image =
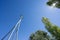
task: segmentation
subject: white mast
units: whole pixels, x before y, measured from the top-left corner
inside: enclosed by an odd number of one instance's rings
[[[8,39],[9,40],[10,40],[11,37],[16,28],[18,27],[17,32],[17,39],[15,40],[18,40],[18,31],[22,20],[23,16],[21,16],[20,19],[15,26],[10,35]]]

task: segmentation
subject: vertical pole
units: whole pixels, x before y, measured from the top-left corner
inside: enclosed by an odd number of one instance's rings
[[[23,17],[22,15],[20,18],[20,19],[15,26],[15,27],[12,31],[10,36],[9,36],[8,40],[10,40],[11,37],[16,28],[18,27],[19,30],[19,28],[20,24]],[[18,35],[18,31],[17,32],[17,37]],[[17,39],[18,40],[18,36]]]
[[[19,28],[20,24],[19,24],[17,29],[16,36],[17,36],[16,40],[18,40],[18,36]]]
[[[18,30],[17,28],[16,36],[16,40],[18,40]]]

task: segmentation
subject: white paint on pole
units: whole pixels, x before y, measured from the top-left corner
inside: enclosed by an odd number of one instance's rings
[[[12,31],[10,36],[9,36],[8,40],[10,40],[10,39],[13,34],[13,33],[18,26],[18,30],[19,30],[20,24],[23,17],[22,15],[20,18],[20,19],[15,26],[15,27]],[[18,40],[18,38],[16,39]],[[17,35],[18,35],[18,34],[17,33]]]

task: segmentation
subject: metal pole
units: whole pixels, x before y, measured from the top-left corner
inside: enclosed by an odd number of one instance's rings
[[[15,27],[12,31],[10,36],[9,36],[8,40],[10,40],[11,37],[13,33],[18,26],[19,29],[18,25],[20,24],[23,17],[22,15],[20,18],[20,19],[15,26]]]

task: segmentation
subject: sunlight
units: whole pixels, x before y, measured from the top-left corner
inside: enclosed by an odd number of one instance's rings
[[[52,8],[54,8],[58,2],[56,2],[52,4],[51,7]]]
[[[57,3],[53,3],[51,7],[52,8],[54,8],[56,4]]]

